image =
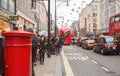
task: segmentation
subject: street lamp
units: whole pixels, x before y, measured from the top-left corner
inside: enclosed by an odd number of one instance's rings
[[[50,58],[51,56],[50,43],[50,0],[48,0],[48,53],[47,57]]]
[[[56,0],[55,1],[55,36],[56,38],[57,29],[57,25],[56,27],[57,23],[56,17],[57,15],[57,9],[62,3],[67,2],[67,7],[68,5],[68,0],[66,1],[64,1],[58,4],[58,6],[56,6]]]

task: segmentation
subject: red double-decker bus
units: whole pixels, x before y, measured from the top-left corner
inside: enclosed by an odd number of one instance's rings
[[[120,36],[120,13],[117,14],[110,17],[109,26],[109,33],[110,35],[116,37],[114,38],[119,38]]]
[[[68,28],[61,28],[60,31],[60,36],[63,36],[64,38],[64,44],[67,45],[71,44],[71,38],[73,35],[70,31],[70,29]]]

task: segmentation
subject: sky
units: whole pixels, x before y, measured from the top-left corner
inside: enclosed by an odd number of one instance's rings
[[[57,0],[57,25],[65,27],[65,26],[69,26],[73,23],[72,22],[79,19],[79,14],[84,7],[92,1],[93,0],[69,0],[68,5],[69,6],[65,5],[68,3],[64,0]],[[51,10],[52,18],[54,21],[55,17],[54,15],[55,13],[55,0],[50,0],[51,2]],[[47,7],[47,1],[45,2],[46,4]]]

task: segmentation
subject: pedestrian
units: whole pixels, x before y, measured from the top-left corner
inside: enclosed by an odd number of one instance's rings
[[[54,36],[52,39],[51,37],[50,44],[50,50],[51,54],[55,54],[56,52],[56,43],[55,45],[56,41],[56,38]]]
[[[40,64],[44,65],[45,52],[45,38],[43,34],[41,37],[39,50],[40,60]]]
[[[4,41],[5,37],[2,35],[5,31],[6,30],[2,30],[0,38],[0,72],[1,76],[5,76],[5,63],[4,60],[5,62],[4,57]]]
[[[37,42],[36,38],[37,39],[35,34],[32,38],[32,76],[35,76],[34,65],[34,64],[36,61],[35,62],[36,58],[37,48]],[[28,28],[27,31],[33,33],[33,29],[32,28]]]
[[[39,62],[40,61],[40,57],[39,52],[40,48],[39,50],[40,44],[41,36],[39,35],[37,35],[37,50],[36,61]]]
[[[56,44],[56,54],[57,56],[60,52],[60,50],[59,47],[60,49],[59,37],[56,37],[55,46]]]
[[[48,49],[49,51],[48,46],[48,39],[49,38],[45,37],[45,52],[48,56]]]
[[[59,41],[59,47],[60,45],[59,50],[62,51],[63,41],[64,43],[63,37],[61,35]]]

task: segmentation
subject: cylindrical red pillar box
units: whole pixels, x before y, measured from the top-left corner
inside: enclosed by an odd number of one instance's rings
[[[32,73],[32,39],[31,39],[34,34],[28,32],[18,31],[9,31],[11,32],[6,32],[3,34],[5,37],[5,49],[4,53],[5,59],[5,76],[33,76],[31,75]]]

